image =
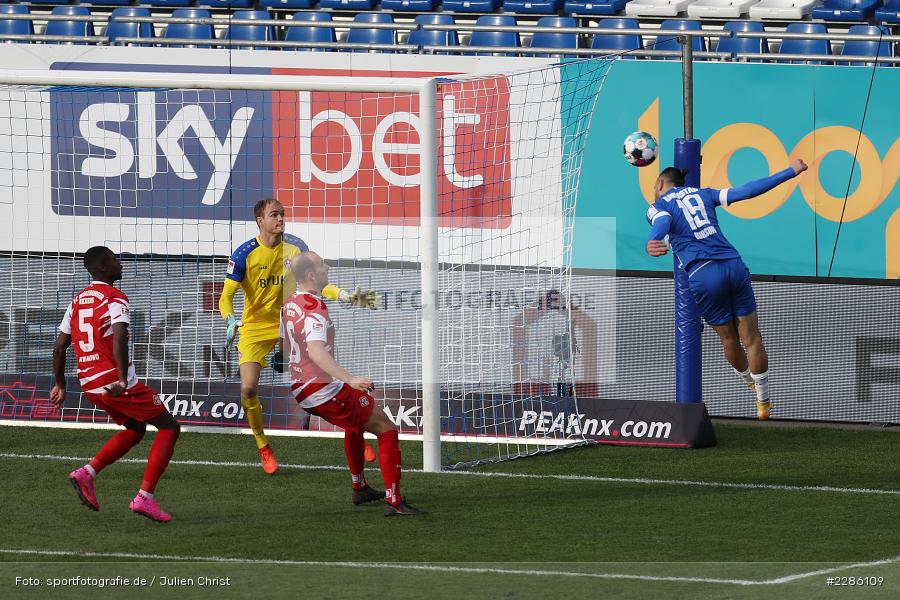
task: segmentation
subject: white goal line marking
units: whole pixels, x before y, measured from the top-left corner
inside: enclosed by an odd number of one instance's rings
[[[686,486],[733,489],[814,492],[900,496],[900,490],[865,488],[848,488],[828,486],[802,486],[778,484],[719,482],[665,479],[609,477],[585,475],[535,474],[504,472],[447,471],[441,474],[451,476],[513,478],[543,480],[577,481],[634,484]],[[180,460],[171,460],[170,465],[225,467],[259,468],[258,462],[227,461]],[[34,454],[0,453],[0,459],[50,460],[71,462],[88,461],[88,457]],[[311,465],[280,463],[278,468],[304,470],[344,471],[348,468],[343,465]],[[146,459],[122,458],[117,463],[145,464]],[[421,469],[403,468],[405,473],[424,473]]]
[[[449,573],[547,576],[637,580],[648,581],[724,584],[744,586],[778,585],[816,576],[829,574],[856,568],[865,568],[899,562],[900,557],[844,565],[765,580],[729,579],[697,577],[640,575],[621,573],[591,573],[572,571],[556,571],[529,569],[512,569],[401,563],[376,563],[341,561],[305,561],[270,559],[246,559],[233,557],[164,555],[115,552],[99,552],[1,548],[0,554],[19,554],[92,558],[122,558],[179,562],[185,561],[196,562],[290,566],[315,566],[362,569],[387,569]]]

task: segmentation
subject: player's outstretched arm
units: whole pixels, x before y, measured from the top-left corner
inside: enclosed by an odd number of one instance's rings
[[[338,287],[332,284],[328,284],[322,291],[322,296],[328,299],[340,301],[346,303],[363,308],[374,310],[380,307],[381,303],[381,297],[375,290],[371,289],[363,290],[357,285],[352,293]]]
[[[721,205],[726,206],[735,202],[755,197],[765,193],[805,171],[808,167],[802,159],[793,159],[790,164],[789,167],[779,172],[764,178],[752,181],[738,187],[721,190],[719,200]]]
[[[66,333],[61,332],[58,336],[54,347],[52,360],[55,383],[50,394],[50,399],[54,406],[58,407],[63,403],[66,393],[65,370],[66,352],[71,343],[71,335]]]

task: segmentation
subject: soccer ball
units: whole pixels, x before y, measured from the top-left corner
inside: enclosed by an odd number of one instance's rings
[[[627,136],[624,142],[624,158],[631,164],[638,167],[643,167],[649,165],[655,161],[658,155],[658,145],[657,141],[651,134],[641,131],[636,131]]]

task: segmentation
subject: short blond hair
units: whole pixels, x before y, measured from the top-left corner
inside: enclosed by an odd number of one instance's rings
[[[291,263],[291,271],[296,282],[299,283],[303,281],[309,273],[315,269],[316,265],[312,257],[317,255],[316,253],[311,251],[301,251],[292,258]]]

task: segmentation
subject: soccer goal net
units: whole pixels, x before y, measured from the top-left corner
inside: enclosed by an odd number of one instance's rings
[[[224,325],[216,307],[232,251],[260,234],[253,210],[256,201],[272,196],[285,207],[286,232],[301,239],[331,264],[330,281],[345,290],[372,289],[381,297],[377,311],[333,303],[329,308],[337,331],[336,359],[352,373],[371,376],[377,383],[377,398],[404,434],[422,436],[427,471],[511,458],[582,443],[580,427],[564,416],[578,413],[575,356],[585,344],[576,334],[579,313],[573,298],[571,266],[575,209],[584,145],[597,97],[610,62],[579,61],[520,72],[436,79],[310,78],[292,76],[0,71],[0,221],[4,229],[0,262],[0,359],[5,397],[2,418],[64,423],[109,423],[83,396],[74,380],[61,411],[45,402],[51,383],[50,349],[67,302],[89,281],[80,257],[89,246],[105,245],[121,255],[125,269],[121,287],[131,299],[132,355],[138,373],[183,424],[243,428],[236,353],[224,352]],[[289,396],[287,376],[264,370],[260,386],[268,432],[335,432],[329,424],[300,410]],[[245,273],[250,285],[282,285],[260,273]]]

